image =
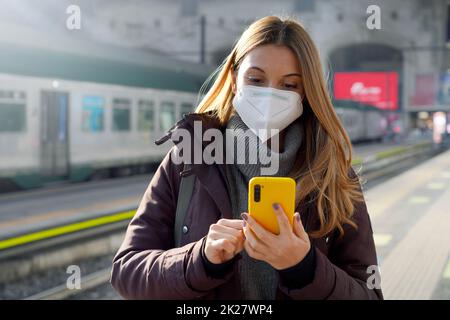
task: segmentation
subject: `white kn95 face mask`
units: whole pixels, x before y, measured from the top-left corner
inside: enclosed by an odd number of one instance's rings
[[[298,92],[277,89],[270,87],[264,87],[249,85],[243,85],[237,92],[233,100],[233,105],[243,122],[259,137],[262,142],[266,142],[270,138],[284,129],[299,117],[303,112],[303,108],[301,96]]]

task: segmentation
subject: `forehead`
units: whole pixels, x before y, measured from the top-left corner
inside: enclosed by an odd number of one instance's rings
[[[257,47],[248,52],[244,58],[239,69],[242,71],[248,70],[248,68],[256,66],[262,69],[267,73],[287,74],[296,72],[300,73],[299,61],[295,53],[291,49],[286,46],[281,46],[270,44]]]

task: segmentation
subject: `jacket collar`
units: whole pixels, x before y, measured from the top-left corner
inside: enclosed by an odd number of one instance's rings
[[[184,114],[182,119],[177,122],[162,136],[159,139],[155,140],[155,144],[160,145],[164,143],[168,140],[172,138],[172,134],[179,129],[186,129],[193,133],[195,121],[200,121],[202,126],[202,130],[203,132],[209,129],[215,128],[220,130],[224,129],[214,111],[208,111],[203,113],[188,113]],[[204,146],[207,142],[202,141]],[[172,140],[175,144],[177,143]]]
[[[231,219],[232,217],[230,198],[225,170],[225,164],[216,164],[210,165],[202,162],[201,164],[193,164],[187,172],[182,172],[183,175],[195,174],[199,181],[215,202],[220,211],[223,218]],[[172,139],[173,133],[180,129],[185,129],[189,131],[194,138],[194,121],[201,121],[202,132],[214,128],[222,131],[224,128],[213,111],[201,113],[188,113],[171,128],[161,137],[154,142],[158,145],[165,143],[170,138],[175,145],[179,142]],[[201,139],[201,144],[204,147],[211,142],[205,141],[197,136],[193,143],[199,143],[198,139]]]

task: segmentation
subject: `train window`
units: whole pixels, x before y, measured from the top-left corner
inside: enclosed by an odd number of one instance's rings
[[[131,126],[130,124],[131,114],[131,101],[128,99],[124,99],[114,98],[113,101],[113,131],[129,131]]]
[[[10,100],[25,100],[26,98],[26,96],[25,92],[21,91],[9,90],[0,90],[0,99],[3,100],[7,99]]]
[[[170,129],[173,125],[175,122],[175,106],[173,102],[172,102],[165,101],[161,103],[160,116],[160,127],[161,131],[166,131]]]
[[[193,112],[193,105],[190,103],[182,103],[180,107],[180,116],[181,114],[180,118],[182,118],[184,114],[188,113]]]
[[[9,103],[4,103],[0,102],[0,132],[20,132],[25,131],[26,127],[26,123],[25,104]]]
[[[145,100],[140,100],[138,104],[138,130],[141,131],[154,131],[154,103],[153,101]]]
[[[24,91],[4,90],[0,90],[0,132],[21,132],[26,130],[26,94]]]
[[[100,132],[104,130],[104,98],[100,96],[84,96],[82,100],[82,130],[86,132]]]

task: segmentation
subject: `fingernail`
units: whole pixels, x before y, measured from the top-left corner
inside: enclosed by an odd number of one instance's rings
[[[300,214],[298,213],[296,213],[296,218],[297,222],[300,222]]]
[[[248,218],[246,213],[242,213],[241,216],[244,220],[247,220]]]
[[[278,203],[274,203],[273,206],[274,209],[277,210],[279,209],[279,204]]]

